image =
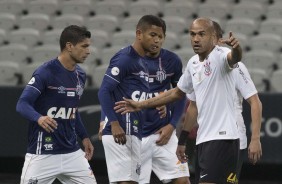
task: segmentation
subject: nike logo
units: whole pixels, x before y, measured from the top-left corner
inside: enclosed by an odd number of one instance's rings
[[[203,174],[205,175],[200,175],[200,178],[202,178],[208,175],[209,174]]]
[[[196,73],[191,74],[194,76]]]

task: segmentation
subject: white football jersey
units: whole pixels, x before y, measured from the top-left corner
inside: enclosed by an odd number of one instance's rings
[[[198,144],[212,140],[233,139],[238,139],[238,129],[235,118],[235,81],[234,76],[232,73],[232,68],[229,67],[227,59],[227,55],[230,51],[230,49],[223,48],[216,46],[206,59],[202,62],[199,61],[198,55],[193,56],[189,61],[185,70],[177,85],[183,92],[190,94],[195,92],[196,102],[198,110],[198,120],[199,128],[197,134],[196,144]]]
[[[237,92],[235,104],[236,106],[236,118],[238,126],[239,135],[240,139],[240,149],[244,149],[247,148],[247,143],[246,128],[242,114],[242,106],[243,98],[246,99],[258,93],[255,86],[245,65],[241,62],[239,62],[237,68],[236,68],[231,72],[233,73],[235,77],[236,91]]]

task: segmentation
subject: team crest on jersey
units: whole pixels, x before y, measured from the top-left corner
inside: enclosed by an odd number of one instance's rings
[[[161,84],[163,80],[164,81],[167,77],[165,70],[158,70],[156,73],[156,80],[160,82]]]
[[[76,87],[76,92],[78,96],[81,96],[83,93],[83,89],[84,91],[83,87],[83,85],[82,87],[79,83]]]
[[[205,70],[204,73],[206,76],[209,76],[212,72],[210,65],[210,63],[211,62],[207,61],[206,62],[204,65]]]

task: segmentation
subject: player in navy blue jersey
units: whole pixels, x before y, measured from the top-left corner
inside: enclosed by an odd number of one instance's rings
[[[184,98],[166,106],[167,110],[167,116],[163,117],[160,117],[158,109],[155,108],[143,109],[144,120],[142,138],[141,161],[141,173],[139,183],[142,184],[150,183],[150,178],[152,170],[163,183],[166,183],[170,181],[177,184],[185,184],[189,183],[189,174],[188,163],[180,163],[175,153],[177,146],[178,139],[177,138],[175,128],[184,110],[186,99],[184,96]],[[161,93],[166,91],[176,86],[178,81],[182,74],[182,63],[179,57],[174,53],[168,50],[161,48],[162,44],[165,40],[165,32],[162,36],[161,34],[157,43],[159,44],[155,52],[148,52],[145,57],[148,64],[150,92],[148,94],[148,99],[157,96]]]
[[[84,89],[86,78],[86,73],[76,64],[83,63],[90,53],[89,49],[91,33],[83,27],[72,25],[64,29],[60,37],[60,42],[61,52],[58,57],[42,64],[33,74],[31,79],[24,89],[18,101],[16,109],[22,116],[29,120],[28,142],[28,146],[21,177],[21,184],[34,183],[46,184],[51,183],[57,178],[63,183],[69,184],[72,183],[96,183],[96,180],[88,162],[91,158],[93,154],[94,148],[91,143],[79,114],[78,109],[79,102]],[[80,138],[85,149],[85,153],[81,150],[76,136]]]
[[[163,21],[158,17],[151,15],[144,15],[138,22],[136,28],[136,38],[133,44],[124,48],[119,51],[112,57],[108,68],[106,72],[98,94],[101,106],[107,120],[104,128],[102,132],[102,140],[105,152],[109,179],[111,183],[125,184],[126,183],[136,183],[139,181],[140,169],[141,165],[140,158],[143,118],[142,112],[133,113],[129,113],[122,115],[115,113],[114,108],[115,102],[122,100],[122,97],[126,97],[137,101],[141,101],[147,99],[149,90],[149,76],[145,54],[149,52],[155,53],[160,46],[159,37],[165,33],[165,26]]]

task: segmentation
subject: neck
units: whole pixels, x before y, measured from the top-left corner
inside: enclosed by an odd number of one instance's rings
[[[199,55],[198,53],[199,57],[200,62],[203,62],[210,53],[211,53],[215,46],[214,45],[211,49],[204,53],[200,54]]]
[[[143,48],[142,48],[140,43],[138,43],[135,41],[132,45],[132,46],[139,55],[143,57],[145,56],[145,52]]]
[[[69,55],[66,55],[62,53],[58,56],[59,63],[60,62],[64,68],[70,71],[74,71],[75,69],[76,64],[71,58]]]

